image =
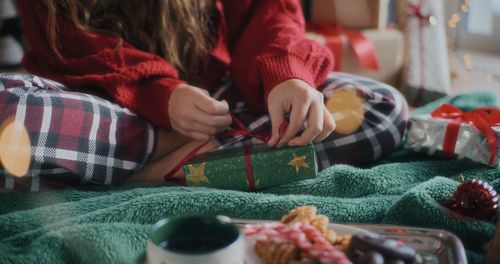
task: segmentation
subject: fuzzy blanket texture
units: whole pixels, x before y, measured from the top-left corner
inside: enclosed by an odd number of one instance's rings
[[[467,250],[467,255],[470,263],[481,263],[483,256],[483,245],[493,237],[495,229],[494,222],[477,221],[456,217],[439,205],[451,196],[459,182],[459,174],[463,173],[466,179],[484,179],[500,192],[500,169],[492,168],[469,161],[447,160],[399,149],[366,169],[343,165],[334,166],[321,172],[318,178],[277,187],[258,193],[251,193],[171,186],[126,186],[111,188],[80,188],[38,193],[0,193],[0,263],[140,263],[144,261],[147,238],[151,224],[164,217],[189,214],[220,214],[238,218],[257,219],[278,219],[290,209],[303,205],[312,205],[317,207],[320,213],[327,215],[335,223],[377,223],[445,229],[454,233],[461,238]],[[490,94],[474,93],[444,99],[413,111],[413,115],[431,111],[442,102],[450,102],[465,110],[495,104],[495,98]]]

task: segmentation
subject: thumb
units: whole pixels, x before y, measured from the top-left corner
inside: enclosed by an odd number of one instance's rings
[[[278,106],[274,106],[273,108],[272,105],[269,109],[269,115],[271,120],[272,128],[272,134],[270,140],[268,141],[268,145],[272,147],[274,147],[278,142],[280,138],[280,126],[284,120],[284,116],[285,114],[284,109]]]

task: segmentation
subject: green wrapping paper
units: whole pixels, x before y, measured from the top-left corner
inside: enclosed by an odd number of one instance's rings
[[[315,149],[312,144],[300,147],[269,148],[266,144],[260,144],[251,146],[232,148],[224,150],[206,153],[200,155],[196,157],[183,167],[187,186],[200,186],[213,188],[246,191],[260,190],[292,182],[315,178],[317,174],[317,166]],[[250,168],[246,165],[250,163]]]

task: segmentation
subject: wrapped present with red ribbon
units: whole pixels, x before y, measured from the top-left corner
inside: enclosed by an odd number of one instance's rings
[[[445,157],[461,159],[465,158],[491,166],[498,166],[499,149],[498,145],[500,134],[500,109],[489,107],[480,108],[469,112],[465,112],[449,104],[443,104],[430,114],[414,116],[410,120],[410,127],[408,131],[407,140],[405,147],[420,152],[424,152],[430,155],[438,153]]]
[[[399,83],[404,61],[404,38],[402,33],[398,30],[362,30],[362,31],[345,28],[336,23],[308,23],[306,37],[323,44],[331,51],[335,59],[335,71],[340,71],[370,78],[395,86]]]
[[[419,106],[438,99],[451,93],[451,83],[445,25],[447,20],[444,14],[444,0],[397,0],[398,20],[398,24],[400,28],[405,34],[405,61],[403,78],[402,79],[401,90],[411,106]]]
[[[269,148],[266,144],[260,144],[231,148],[219,151],[202,154],[196,157],[183,167],[187,186],[200,186],[221,189],[225,189],[245,191],[256,191],[288,183],[315,178],[317,174],[317,166],[315,150],[312,144],[300,147]]]
[[[204,142],[195,148],[188,154],[164,176],[165,181],[172,181],[188,186],[196,186],[222,189],[246,191],[256,191],[292,182],[315,178],[318,171],[316,153],[313,144],[297,147],[270,148],[266,144],[246,145],[235,147],[228,146],[244,139],[253,139],[267,144],[270,137],[270,133],[256,133],[251,131],[239,120],[233,115],[233,123],[230,129],[223,132],[224,136],[233,138],[226,143],[228,148],[221,150],[214,149],[208,152],[197,155],[200,150],[212,140]],[[278,129],[280,136],[285,132],[289,121],[283,121]],[[181,167],[184,173],[184,178],[173,177]]]

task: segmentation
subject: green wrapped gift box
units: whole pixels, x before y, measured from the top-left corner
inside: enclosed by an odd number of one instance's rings
[[[317,166],[315,149],[312,144],[299,147],[270,148],[264,144],[238,147],[218,151],[205,153],[197,156],[183,167],[187,186],[200,186],[214,188],[247,191],[259,190],[292,182],[315,178],[317,174]]]

